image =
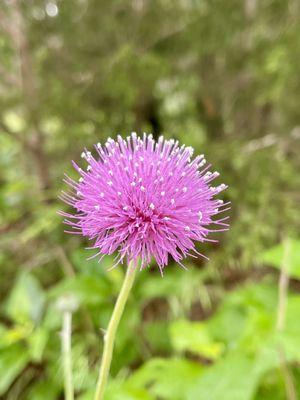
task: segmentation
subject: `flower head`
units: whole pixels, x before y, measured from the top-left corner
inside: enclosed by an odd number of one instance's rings
[[[98,154],[97,159],[88,151],[84,151],[81,156],[87,163],[87,169],[81,169],[77,164],[73,163],[80,176],[78,183],[68,177],[64,180],[73,188],[73,194],[63,193],[62,199],[74,208],[75,214],[60,213],[67,218],[63,221],[74,229],[73,233],[80,234],[94,241],[92,248],[97,249],[97,255],[111,254],[118,250],[117,264],[125,259],[132,260],[141,259],[142,267],[148,264],[153,256],[161,271],[167,263],[170,255],[180,266],[183,258],[194,253],[199,254],[196,249],[195,242],[209,241],[208,234],[217,230],[209,228],[213,224],[219,225],[220,230],[226,230],[228,225],[224,222],[228,217],[215,219],[216,215],[228,209],[223,201],[215,198],[227,185],[211,186],[211,182],[219,176],[218,172],[210,172],[203,154],[192,159],[193,151],[191,147],[179,146],[178,141],[166,140],[161,136],[156,143],[151,135],[144,134],[143,140],[134,133],[125,141],[120,135],[116,141],[109,138],[103,147],[99,143],[95,147]]]

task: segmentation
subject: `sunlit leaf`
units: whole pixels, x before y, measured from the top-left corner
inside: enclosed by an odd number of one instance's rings
[[[30,324],[18,324],[6,329],[4,328],[0,332],[0,348],[3,348],[20,341],[29,338],[32,333],[33,329],[33,328],[32,324],[28,323]]]
[[[38,327],[40,328],[35,329],[32,333],[28,338],[29,350],[32,360],[36,362],[40,362],[42,359],[48,339],[49,339],[49,334],[50,334],[48,330],[42,327]]]
[[[264,252],[262,256],[262,261],[267,264],[279,269],[281,268],[283,262],[287,263],[286,264],[286,268],[290,276],[297,278],[300,278],[300,240],[294,239],[287,239],[289,243],[288,244],[284,243],[279,244]],[[288,250],[285,249],[285,246],[288,246]],[[289,252],[285,256],[285,251]],[[286,260],[283,259],[286,257]]]
[[[187,400],[205,400],[209,399],[236,400],[251,400],[255,392],[261,378],[266,368],[264,364],[259,362],[256,358],[250,357],[242,353],[234,352],[223,360],[210,367],[197,379],[192,384],[188,391]]]
[[[45,295],[38,281],[33,275],[26,273],[22,273],[18,278],[11,292],[6,304],[5,309],[7,315],[16,322],[25,323],[25,324],[30,322],[37,323],[40,321],[44,307],[45,299]]]
[[[215,340],[210,333],[205,323],[197,322],[193,322],[185,320],[174,321],[170,326],[170,332],[171,340],[175,350],[180,351],[189,351],[210,359],[217,359],[222,353],[224,349],[224,344]]]
[[[21,345],[13,345],[0,350],[0,395],[6,392],[6,391],[14,381],[21,372],[26,365],[29,360],[29,356],[27,352],[25,347]]]
[[[162,398],[168,400],[179,400],[186,399],[189,389],[194,382],[201,376],[203,368],[198,363],[182,359],[170,358],[172,359],[152,359],[145,364],[130,377],[128,383],[133,386],[149,388],[149,392],[158,398]]]

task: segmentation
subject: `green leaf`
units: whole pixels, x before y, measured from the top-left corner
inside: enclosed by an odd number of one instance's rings
[[[28,336],[29,349],[32,360],[36,362],[40,362],[42,359],[47,342],[48,341],[50,332],[44,328],[40,327],[36,329],[35,329],[29,337]]]
[[[280,336],[276,338],[279,343],[284,347],[285,355],[288,361],[300,361],[300,349],[299,345],[300,329],[300,319],[296,317],[299,313],[300,307],[300,295],[290,295],[287,299],[286,313],[285,324],[284,330]]]
[[[71,259],[73,264],[78,271],[83,274],[96,276],[101,277],[105,280],[109,280],[109,274],[107,274],[107,270],[115,264],[113,257],[108,255],[106,256],[99,262],[97,257],[91,259],[87,259],[94,254],[92,250],[89,251],[84,249],[78,249],[73,251],[71,255]]]
[[[255,358],[249,357],[241,352],[234,352],[229,355],[223,360],[208,368],[209,369],[193,383],[186,399],[189,400],[204,400],[211,399],[216,400],[220,399],[225,400],[248,400],[252,399],[261,378],[266,369],[266,367],[263,362]]]
[[[18,324],[14,325],[8,329],[4,328],[3,327],[0,331],[0,348],[4,348],[22,340],[29,338],[32,333],[33,329],[33,328],[32,324],[28,323],[30,324]]]
[[[243,286],[227,295],[223,303],[212,317],[212,318],[206,321],[209,330],[217,340],[225,343],[228,349],[231,349],[240,346],[244,349],[250,349],[255,352],[263,346],[264,342],[273,331],[275,322],[278,295],[276,287],[263,282]]]
[[[83,336],[78,336],[72,339],[72,343],[73,377],[74,386],[75,390],[79,392],[87,389],[92,386],[97,378],[97,372],[94,367],[92,371],[89,367],[89,362],[88,357],[86,353],[87,351],[86,344],[84,340]]]
[[[16,344],[0,350],[0,395],[3,395],[21,372],[24,368],[29,360],[29,356],[24,347],[18,344]]]
[[[111,296],[111,292],[109,284],[101,277],[97,276],[85,275],[76,275],[74,278],[64,280],[54,287],[50,292],[50,297],[55,298],[68,294],[72,294],[78,299],[81,304],[88,305],[98,305],[105,300],[109,299]]]
[[[61,388],[57,387],[54,382],[51,381],[50,382],[48,378],[47,380],[40,381],[36,383],[31,387],[27,396],[26,395],[26,400],[56,400],[58,397],[59,392]]]
[[[278,269],[280,269],[283,263],[286,262],[289,275],[296,278],[300,278],[300,240],[296,239],[287,239],[289,243],[283,243],[279,244],[264,252],[262,256],[262,261],[267,264],[272,266]],[[289,246],[287,251],[286,246]],[[285,256],[285,251],[287,253]],[[286,257],[286,260],[283,259]]]
[[[262,382],[254,398],[256,400],[277,400],[286,399],[286,391],[282,375],[282,371],[278,368],[267,373]]]
[[[40,321],[44,309],[45,297],[44,293],[39,283],[35,277],[27,273],[22,273],[18,278],[11,292],[5,307],[6,314],[14,321],[25,324],[29,322],[36,323]]]
[[[168,330],[169,325],[167,321],[159,320],[144,322],[143,325],[143,337],[136,339],[138,340],[140,339],[142,343],[145,339],[152,349],[156,352],[167,352],[171,351],[170,336]]]
[[[137,290],[138,295],[144,300],[148,300],[152,298],[178,296],[176,297],[182,298],[181,302],[186,302],[198,294],[200,285],[201,285],[206,272],[202,272],[200,273],[192,268],[187,271],[178,268],[169,270],[167,275],[166,273],[163,278],[159,274],[155,273],[149,275],[148,271],[143,271],[142,274],[148,274],[147,279],[142,279],[142,285],[139,286]]]
[[[235,346],[237,341],[243,333],[246,325],[247,319],[246,310],[242,307],[237,305],[231,304],[225,300],[224,302],[213,316],[206,322],[209,326],[210,331],[213,335],[217,341],[220,341],[224,343],[229,347]]]
[[[198,363],[182,359],[171,358],[173,359],[153,359],[144,364],[144,365],[129,378],[128,383],[130,386],[137,387],[149,387],[149,392],[155,396],[155,398],[160,398],[168,400],[181,400],[187,398],[187,391],[194,381],[200,377],[202,373],[202,368]]]
[[[129,385],[125,382],[117,380],[111,380],[108,385],[104,396],[104,400],[155,400],[145,389],[139,388],[134,388]],[[94,400],[95,389],[94,388],[85,392],[85,393],[78,397],[78,400]]]
[[[56,386],[54,382],[50,381],[48,380],[49,379],[38,382],[37,382],[31,386],[29,391],[26,397],[26,400],[56,400],[58,397],[61,388]]]
[[[170,325],[170,335],[172,343],[174,347],[177,351],[189,351],[211,359],[217,359],[222,353],[225,347],[223,343],[215,341],[208,330],[205,323],[197,322],[193,322],[185,320],[182,320],[174,322]]]
[[[104,400],[154,400],[154,398],[148,394],[146,390],[142,388],[135,388],[131,387],[126,383],[112,382],[108,387],[104,397]]]

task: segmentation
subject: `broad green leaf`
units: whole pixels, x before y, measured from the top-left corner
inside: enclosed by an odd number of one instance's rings
[[[26,273],[22,273],[18,278],[11,292],[5,307],[6,314],[13,320],[20,323],[25,324],[30,322],[34,323],[38,323],[41,319],[45,301],[45,295],[38,281],[33,275]]]
[[[210,319],[205,322],[209,330],[217,340],[225,343],[228,349],[232,349],[243,343],[244,348],[250,348],[254,351],[263,345],[263,338],[267,338],[271,334],[275,324],[277,301],[278,295],[277,288],[267,283],[263,283],[248,284],[228,294],[224,301],[219,307],[216,312]]]
[[[48,342],[50,332],[44,328],[42,327],[37,327],[28,338],[29,349],[30,355],[33,361],[38,362],[42,360],[46,345],[47,345],[47,340]]]
[[[43,380],[39,381],[33,385],[32,386],[29,391],[26,397],[26,400],[56,400],[58,397],[59,393],[61,390],[61,388],[56,386],[55,382],[49,381],[49,379],[45,380]]]
[[[0,395],[3,395],[14,381],[24,368],[29,360],[29,356],[24,346],[17,344],[0,350]]]
[[[176,296],[183,302],[189,303],[188,302],[194,295],[198,295],[199,287],[202,283],[204,272],[200,272],[195,270],[191,267],[188,271],[184,271],[174,265],[174,269],[169,270],[162,278],[158,272],[159,271],[154,271],[154,273],[149,275],[149,271],[143,271],[142,274],[148,274],[147,279],[142,279],[142,284],[138,287],[137,291],[140,297],[144,300],[148,300],[152,298]]]
[[[157,400],[149,394],[145,389],[139,388],[130,387],[128,383],[117,380],[111,380],[108,385],[104,395],[104,400]],[[79,400],[93,400],[95,392],[94,388],[87,391],[77,398]]]
[[[207,358],[213,359],[217,359],[221,355],[224,350],[224,344],[215,340],[210,333],[205,323],[197,322],[193,322],[186,320],[178,320],[180,321],[173,322],[170,326],[170,333],[171,341],[176,351],[189,351],[200,355]]]
[[[283,262],[287,263],[287,268],[289,275],[296,278],[300,278],[300,240],[296,239],[287,239],[289,243],[283,243],[279,244],[264,252],[262,256],[262,261],[267,264],[279,269],[281,268]],[[285,251],[287,253],[285,256]],[[286,260],[283,259],[286,258]]]
[[[237,306],[230,304],[225,300],[224,304],[222,304],[216,312],[206,323],[209,327],[211,333],[217,341],[222,342],[230,348],[235,346],[238,340],[243,333],[247,323],[247,312],[243,307]]]
[[[146,390],[141,388],[131,388],[127,386],[129,385],[123,384],[119,385],[117,384],[115,385],[113,384],[109,386],[108,387],[104,397],[104,400],[154,400],[154,398],[148,394]]]
[[[167,321],[159,320],[154,321],[144,322],[142,329],[143,334],[141,338],[140,337],[142,347],[144,341],[146,340],[152,350],[156,352],[162,352],[171,351],[170,335],[169,334],[168,327],[169,325]]]
[[[4,348],[10,345],[25,339],[29,338],[32,333],[33,329],[33,328],[32,324],[28,323],[29,324],[17,324],[7,329],[5,328],[1,329],[0,334],[0,348]]]
[[[197,379],[192,384],[188,391],[187,400],[215,400],[219,399],[226,400],[251,400],[256,390],[261,378],[267,367],[256,358],[254,357],[248,357],[245,353],[239,352],[233,352],[221,361],[210,367]]]
[[[50,292],[50,297],[55,298],[68,294],[71,294],[78,299],[81,304],[90,305],[98,305],[102,302],[110,299],[111,295],[110,286],[103,278],[98,276],[84,275],[76,275],[74,278],[64,280],[54,287]]]
[[[187,392],[195,380],[199,379],[202,373],[203,369],[198,363],[183,359],[172,358],[168,359],[152,359],[146,363],[129,378],[128,384],[137,387],[149,388],[149,392],[157,398],[160,398],[168,400],[181,400],[187,398]]]

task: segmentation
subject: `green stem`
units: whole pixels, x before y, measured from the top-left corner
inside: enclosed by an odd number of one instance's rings
[[[136,268],[130,263],[127,268],[126,274],[117,300],[106,332],[104,338],[104,347],[103,351],[102,360],[99,373],[94,400],[102,400],[104,395],[106,385],[108,378],[112,357],[115,339],[116,332],[121,318],[124,310],[124,308],[134,281],[136,270]]]
[[[74,393],[72,375],[71,349],[71,336],[72,314],[70,311],[64,311],[63,316],[62,342],[63,365],[64,371],[64,380],[65,400],[74,400]]]
[[[279,279],[279,291],[278,302],[277,325],[277,330],[281,335],[284,331],[286,322],[286,311],[288,298],[289,282],[290,278],[289,275],[291,246],[290,241],[287,237],[284,242],[284,252],[282,261]],[[297,400],[297,396],[293,374],[289,367],[284,346],[282,342],[279,342],[278,350],[279,356],[280,366],[282,373],[284,381],[286,391],[286,395],[288,400]]]

